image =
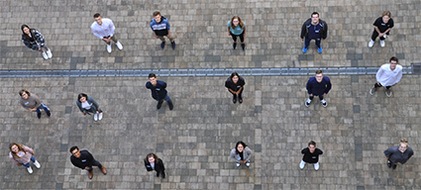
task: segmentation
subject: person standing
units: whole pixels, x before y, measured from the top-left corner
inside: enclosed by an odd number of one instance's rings
[[[174,108],[172,101],[168,95],[168,93],[166,89],[167,85],[166,82],[159,80],[157,80],[157,78],[156,74],[152,73],[151,72],[148,76],[149,81],[147,82],[146,83],[146,88],[151,90],[151,94],[153,98],[154,99],[158,101],[157,108],[158,109],[160,109],[164,100],[166,101],[168,105],[170,110],[173,110],[173,106]]]
[[[252,150],[242,141],[238,141],[236,144],[235,148],[232,149],[230,153],[230,159],[234,161],[236,163],[236,167],[238,167],[242,164],[245,164],[248,168],[250,165],[250,159],[252,154]]]
[[[40,32],[33,28],[30,28],[28,25],[24,24],[21,26],[22,34],[22,41],[26,47],[31,48],[29,49],[35,50],[41,52],[42,56],[45,60],[50,59],[51,59],[53,55],[51,51],[46,45],[44,37]]]
[[[304,39],[304,46],[302,50],[303,54],[307,52],[310,41],[314,39],[316,44],[318,53],[321,54],[323,50],[323,49],[321,45],[321,40],[327,38],[328,28],[328,27],[327,23],[319,18],[319,14],[318,12],[314,12],[311,14],[311,18],[305,21],[303,25],[302,24],[301,34],[300,36],[303,41]]]
[[[155,11],[153,14],[153,18],[150,23],[150,27],[154,33],[154,37],[157,38],[158,38],[162,41],[161,46],[161,48],[164,49],[166,44],[164,36],[165,36],[170,40],[172,49],[174,50],[176,48],[176,44],[174,40],[174,38],[170,29],[170,25],[168,19],[162,16],[160,12],[159,11]]]
[[[397,65],[399,64],[398,58],[394,57],[390,57],[389,63],[383,64],[379,69],[376,74],[376,78],[377,82],[374,85],[370,90],[370,94],[372,95],[376,92],[378,88],[383,86],[385,89],[385,93],[387,97],[391,97],[392,95],[391,87],[397,84],[401,80],[402,76],[402,69],[403,69],[401,65]]]
[[[74,146],[70,148],[70,153],[72,154],[70,158],[72,164],[77,167],[88,171],[88,178],[91,179],[93,178],[93,170],[92,166],[98,166],[98,167],[105,176],[107,173],[106,167],[102,165],[99,161],[95,160],[91,153],[89,151],[85,150],[79,150],[78,146]]]
[[[27,110],[32,112],[36,112],[37,114],[38,119],[42,118],[41,117],[41,110],[44,110],[49,118],[51,115],[51,113],[49,109],[35,94],[31,94],[28,90],[22,89],[19,93],[20,97],[21,97],[19,102],[23,108],[27,109]]]
[[[241,42],[241,46],[243,51],[245,50],[245,45],[244,40],[246,33],[245,22],[242,21],[240,17],[236,16],[233,16],[230,21],[229,20],[227,24],[228,28],[228,36],[231,36],[234,42],[233,45],[233,49],[236,49],[237,45],[237,37],[239,37]]]
[[[107,44],[106,48],[108,53],[111,53],[112,51],[111,41],[113,41],[119,50],[122,50],[123,48],[122,44],[118,40],[115,36],[115,26],[112,20],[107,18],[102,18],[102,17],[99,12],[93,15],[95,22],[92,23],[90,27],[92,32],[97,38],[101,39]]]
[[[319,170],[319,156],[323,154],[323,151],[318,148],[316,148],[316,142],[312,141],[311,140],[308,144],[308,147],[303,149],[301,152],[303,155],[303,157],[299,165],[300,169],[304,169],[306,163],[313,164],[314,168],[316,171]]]
[[[244,89],[245,81],[242,77],[241,78],[237,72],[233,72],[230,77],[226,80],[225,85],[225,86],[232,95],[233,93],[233,101],[234,105],[237,101],[241,104],[243,102],[242,93]]]
[[[399,146],[393,146],[384,151],[384,153],[387,159],[387,165],[389,168],[396,169],[397,165],[397,163],[405,164],[413,155],[414,153],[412,149],[408,146],[408,140],[405,138],[404,138],[400,140],[400,142]]]
[[[93,117],[94,121],[98,121],[102,120],[103,116],[103,113],[101,109],[99,109],[99,104],[91,97],[84,93],[80,93],[76,102],[76,104],[83,115],[90,114],[88,113],[93,113]]]
[[[31,160],[36,168],[40,168],[41,166],[40,164],[35,157],[34,158],[35,153],[33,149],[21,144],[13,143],[12,142],[9,146],[9,157],[13,163],[14,162],[17,166],[24,166],[27,170],[29,174],[33,174],[33,170],[31,166],[30,162]]]
[[[330,78],[326,76],[323,76],[323,74],[322,70],[318,70],[317,69],[315,77],[310,77],[306,85],[306,88],[308,92],[309,96],[309,97],[305,102],[305,107],[309,107],[311,103],[314,98],[314,96],[318,96],[323,107],[327,107],[328,103],[327,102],[324,98],[324,96],[328,94],[328,93],[331,89],[332,84],[331,86]]]
[[[162,160],[159,158],[153,153],[149,153],[144,160],[144,164],[146,169],[148,172],[151,171],[155,170],[156,172],[156,176],[158,177],[161,175],[162,178],[164,179],[166,175],[165,174],[165,168]]]
[[[390,31],[394,26],[394,22],[392,18],[391,17],[391,12],[389,11],[384,11],[381,17],[377,18],[373,24],[374,26],[374,30],[372,34],[371,39],[368,44],[369,49],[370,48],[374,46],[376,38],[379,37],[380,39],[380,45],[381,47],[385,47],[385,40],[390,33]]]

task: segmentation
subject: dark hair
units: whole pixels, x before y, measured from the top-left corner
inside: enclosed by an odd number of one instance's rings
[[[236,77],[240,78],[239,74],[237,72],[233,72],[230,76],[230,80],[231,79],[235,76],[238,76]]]
[[[240,144],[245,148],[248,146],[242,141],[238,141],[236,144],[235,149],[237,154],[238,153],[239,153],[237,148],[239,144],[240,146]]]
[[[87,99],[88,98],[87,94],[83,93],[80,93],[78,96],[78,97],[77,101],[80,102],[80,100],[83,96],[84,97]]]
[[[314,73],[318,74],[322,74],[324,72],[321,70],[316,70],[316,72]]]
[[[156,78],[156,74],[152,73],[151,72],[148,76],[148,78]]]
[[[319,13],[318,12],[314,12],[311,14],[311,18],[314,14],[315,15],[319,16]]]
[[[390,18],[392,15],[390,11],[387,10],[382,13],[382,18],[384,16],[388,16]]]
[[[159,11],[155,11],[154,13],[153,11],[153,15],[154,17],[158,15],[162,15],[161,14]]]
[[[28,25],[24,24],[22,26],[21,24],[21,29],[24,34],[25,34],[23,31],[24,27],[25,28],[31,29]]]
[[[312,145],[316,146],[316,142],[312,140],[308,143],[308,146]]]
[[[73,153],[74,150],[78,150],[80,149],[76,146],[74,146],[70,148],[70,153]]]
[[[152,157],[157,161],[158,160],[158,156],[157,155],[153,153],[149,153],[149,155],[148,153],[145,159],[147,162],[148,160],[148,158]]]
[[[28,90],[24,89],[23,89],[19,91],[19,94],[21,97],[24,92],[28,95],[28,98],[30,96],[30,92]]]
[[[238,25],[243,29],[244,28],[244,24],[240,17],[236,16],[235,16],[233,17],[232,17],[230,22],[231,28],[235,28],[234,23],[233,25],[233,20],[236,19],[238,19],[239,23]]]
[[[96,13],[92,16],[95,18],[97,18],[101,16],[100,13]]]
[[[393,57],[390,58],[389,62],[394,61],[396,61],[396,63],[399,63],[398,58],[393,56]]]
[[[18,147],[19,151],[22,151],[26,153],[27,152],[23,149],[23,145],[22,144],[18,144],[13,142],[14,143],[10,143],[9,145],[9,149],[11,153],[14,158],[19,158],[19,156],[15,154],[12,150],[12,146],[16,145]]]

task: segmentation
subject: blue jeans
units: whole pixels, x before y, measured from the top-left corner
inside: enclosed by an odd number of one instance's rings
[[[50,111],[48,107],[43,103],[40,103],[42,104],[38,107],[37,108],[36,110],[37,114],[41,114],[41,111],[42,109],[47,113],[51,112]]]
[[[308,48],[309,45],[311,40],[313,39],[306,37],[305,36],[304,44],[304,48]],[[315,40],[314,38],[317,47],[320,48],[321,46],[321,38],[316,38]]]
[[[170,105],[172,105],[172,101],[168,95],[166,95],[166,97],[164,99],[158,100],[158,104],[162,104],[164,100]]]
[[[26,163],[22,165],[26,168],[29,168],[30,166],[30,162]],[[35,160],[37,159],[33,156],[29,159],[33,162],[37,161]]]

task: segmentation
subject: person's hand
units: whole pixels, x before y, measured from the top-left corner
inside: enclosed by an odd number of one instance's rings
[[[82,112],[83,116],[84,115],[88,114],[86,112]]]
[[[36,110],[36,108],[34,108],[30,109],[32,108],[27,109],[31,112],[37,111]]]

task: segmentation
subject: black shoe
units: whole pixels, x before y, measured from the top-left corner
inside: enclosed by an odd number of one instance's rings
[[[175,50],[176,46],[176,45],[175,41],[172,41],[171,44],[172,49]]]
[[[395,163],[392,167],[393,170],[395,170],[397,166]]]
[[[162,101],[158,101],[157,108],[159,110],[161,108],[163,101],[161,100]]]
[[[157,172],[156,177],[159,177],[159,172]]]
[[[243,101],[242,97],[239,97],[239,103],[241,104]]]
[[[234,105],[235,103],[236,105],[237,99],[235,96],[232,101],[233,101]]]
[[[165,47],[165,41],[163,41],[160,46],[161,46],[161,49],[164,49]]]
[[[388,160],[387,163],[388,168],[391,168],[392,166],[391,162]]]
[[[50,117],[51,116],[51,112],[49,111],[45,113],[48,115],[46,116]]]
[[[237,43],[233,43],[233,48],[235,51],[237,44]]]
[[[162,173],[162,178],[165,179],[165,175],[166,177],[165,173]]]
[[[37,114],[38,119],[42,118],[41,117],[41,113],[39,111]]]
[[[174,106],[172,102],[167,102],[170,110],[173,110]]]
[[[241,45],[243,52],[245,49],[245,44],[243,42]]]

